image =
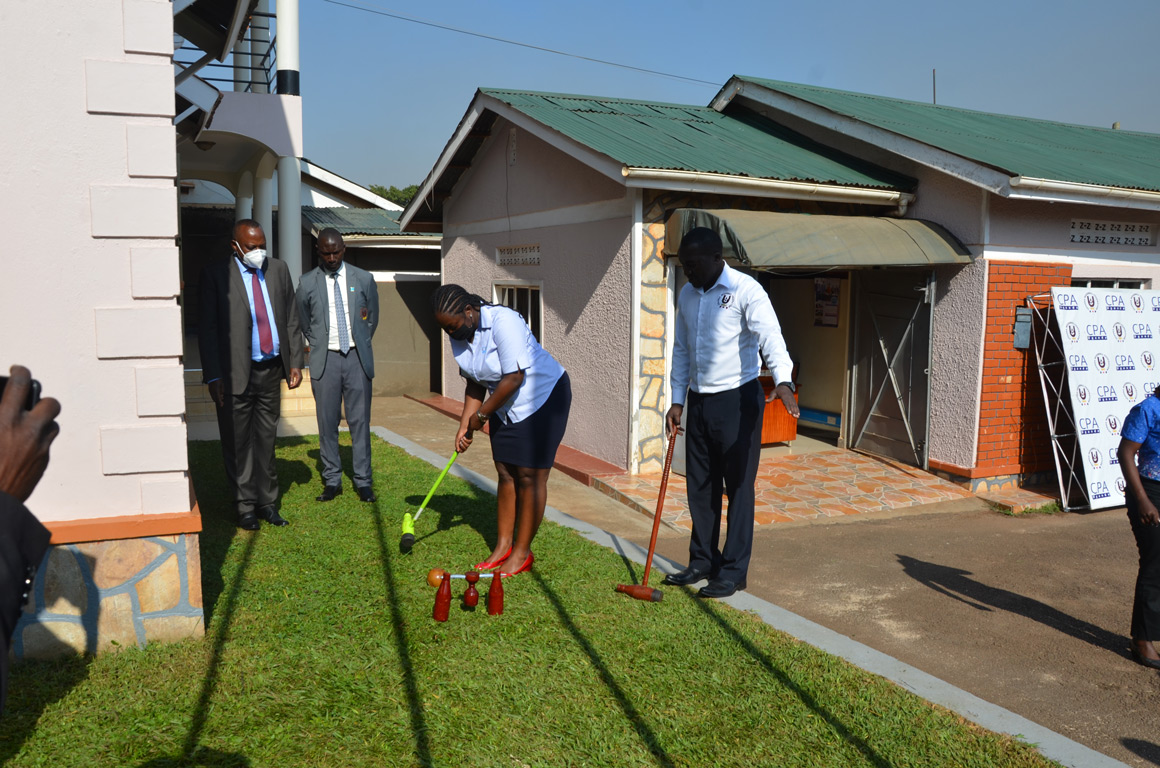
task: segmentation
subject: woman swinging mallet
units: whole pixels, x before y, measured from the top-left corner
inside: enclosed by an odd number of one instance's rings
[[[491,555],[474,567],[482,571],[498,568],[501,576],[511,576],[532,568],[534,558],[530,546],[545,513],[548,477],[567,425],[571,399],[570,379],[563,367],[539,345],[523,317],[510,308],[492,304],[453,283],[439,287],[431,299],[436,322],[451,337],[451,351],[466,382],[464,404],[454,448],[462,454],[471,445],[474,432],[490,422],[491,448],[498,476],[497,505],[498,537]]]

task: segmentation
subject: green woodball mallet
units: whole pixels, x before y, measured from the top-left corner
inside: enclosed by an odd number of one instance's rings
[[[405,513],[402,522],[402,535],[399,546],[400,552],[405,554],[410,552],[415,542],[414,526],[429,502],[458,455],[458,450],[452,454],[416,513],[412,516],[410,512]]]

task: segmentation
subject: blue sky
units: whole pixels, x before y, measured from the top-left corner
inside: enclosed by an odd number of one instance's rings
[[[404,5],[393,0],[340,0],[365,9],[407,16],[484,34],[713,83],[708,85],[627,70],[454,33],[320,0],[301,0],[301,68],[306,158],[359,183],[404,186],[424,180],[479,87],[564,92],[705,105],[733,73],[922,101],[931,101],[931,70],[936,68],[938,104],[1104,127],[1118,120],[1124,129],[1160,133],[1160,54],[1160,3],[1155,0],[976,0],[951,4],[937,0],[791,2],[752,0],[598,0],[569,4],[545,0],[448,0]]]

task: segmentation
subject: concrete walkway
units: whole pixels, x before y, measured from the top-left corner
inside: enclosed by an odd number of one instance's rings
[[[753,610],[769,624],[884,677],[991,730],[1009,733],[1036,744],[1045,755],[1070,766],[1160,765],[1160,686],[1156,675],[1126,657],[1126,630],[1135,566],[1134,544],[1121,510],[1094,514],[1011,517],[998,514],[977,498],[963,495],[954,500],[758,526],[748,590],[726,601],[742,610]],[[574,527],[592,539],[643,562],[651,529],[651,508],[647,515],[557,471],[549,480],[550,519]],[[371,417],[380,435],[441,468],[451,452],[457,422],[421,404],[404,398],[378,398]],[[458,459],[454,472],[483,488],[494,488],[494,470],[485,438]],[[655,568],[677,571],[687,558],[687,531],[662,525]]]

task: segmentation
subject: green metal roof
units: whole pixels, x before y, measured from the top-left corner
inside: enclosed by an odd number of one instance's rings
[[[989,113],[738,75],[737,79],[812,103],[836,113],[912,139],[1017,176],[1126,188],[1160,191],[1160,135],[1069,124]]]
[[[335,229],[344,236],[403,236],[420,234],[401,231],[398,222],[402,212],[375,208],[358,209],[342,207],[320,207],[302,206],[301,211],[303,219],[309,222],[312,230],[316,232],[329,227]],[[424,236],[431,236],[432,233],[420,233]]]
[[[708,107],[589,96],[487,89],[480,92],[503,102],[532,119],[630,168],[679,170],[781,180],[826,183],[860,187],[910,190],[915,186],[913,180],[833,150],[752,113],[722,114]]]

